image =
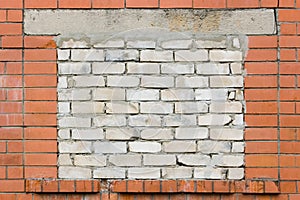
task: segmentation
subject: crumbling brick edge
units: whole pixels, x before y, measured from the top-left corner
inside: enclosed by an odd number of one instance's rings
[[[280,194],[280,189],[278,186],[278,181],[268,180],[251,180],[241,181],[211,180],[72,180],[50,179],[28,179],[26,182],[26,192],[29,193],[97,193],[168,193],[223,193],[231,194],[235,193],[250,194]]]

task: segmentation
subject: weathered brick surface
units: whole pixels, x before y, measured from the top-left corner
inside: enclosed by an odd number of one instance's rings
[[[179,178],[230,179],[242,179],[244,176],[242,167],[244,163],[243,122],[243,113],[244,105],[243,98],[237,94],[243,90],[243,56],[245,52],[241,47],[242,39],[237,37],[221,37],[169,40],[157,42],[150,40],[133,40],[113,39],[102,42],[90,43],[86,41],[62,41],[58,51],[59,67],[59,87],[58,91],[59,103],[58,123],[59,127],[59,178],[73,178],[67,167],[72,167],[73,171],[80,170],[77,176],[83,177],[106,178],[169,179]]]

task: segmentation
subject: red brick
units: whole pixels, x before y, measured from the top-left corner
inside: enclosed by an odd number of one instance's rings
[[[0,126],[21,126],[23,124],[22,115],[20,114],[0,114]]]
[[[193,0],[176,0],[178,1],[170,0],[160,0],[160,7],[163,8],[192,8],[193,4]]]
[[[245,99],[249,101],[253,101],[270,100],[277,100],[277,89],[246,89],[245,92]]]
[[[45,1],[35,0],[25,0],[25,8],[57,8],[57,0],[49,0]]]
[[[293,116],[285,115],[281,115],[280,118],[280,126],[287,127],[300,127],[300,116]]]
[[[6,89],[0,89],[0,100],[6,100],[7,96],[6,93]]]
[[[244,1],[238,0],[227,0],[227,7],[230,8],[252,8],[259,7],[259,1],[257,0],[242,0]]]
[[[178,192],[183,192],[188,193],[195,192],[196,188],[195,187],[195,182],[192,180],[178,180]]]
[[[279,22],[295,22],[300,21],[300,10],[288,10],[280,9],[278,12],[278,16]]]
[[[0,180],[0,192],[24,192],[25,190],[24,186],[25,184],[24,185],[24,180]]]
[[[245,175],[246,179],[264,178],[269,179],[278,179],[278,168],[260,168],[254,167],[256,168],[246,168],[245,171]]]
[[[57,167],[25,167],[25,178],[56,178],[57,176]]]
[[[295,0],[279,0],[279,7],[282,8],[291,8],[295,7]]]
[[[57,164],[57,155],[55,154],[26,154],[25,157],[25,165],[30,166],[38,166],[36,165],[43,166],[56,166]]]
[[[5,10],[0,10],[0,22],[6,22],[7,18],[7,11]]]
[[[6,179],[6,167],[0,167],[0,179]]]
[[[291,114],[296,113],[295,107],[295,103],[293,102],[280,102],[280,113],[283,114]]]
[[[76,183],[76,192],[92,192],[93,190],[92,181],[86,180],[76,180],[75,185]]]
[[[282,24],[281,23],[280,28],[281,35],[293,35],[297,33],[296,24]]]
[[[280,65],[280,74],[292,74],[292,75],[296,74],[300,74],[300,63],[294,62],[281,62]]]
[[[51,49],[56,48],[56,42],[54,41],[52,36],[25,36],[24,40],[25,48],[36,48]]]
[[[280,189],[281,193],[296,193],[296,182],[294,181],[281,181],[280,184]]]
[[[124,179],[124,181],[113,181],[111,184],[111,191],[114,192],[126,192],[127,190],[127,183]]]
[[[275,115],[246,115],[245,118],[246,123],[248,127],[268,127],[277,126],[277,116]]]
[[[22,74],[22,63],[20,62],[7,62],[6,65],[6,74],[12,74],[16,75],[18,74]]]
[[[290,194],[289,196],[289,200],[299,200],[300,198],[300,194]]]
[[[0,83],[1,87],[6,87],[11,88],[18,87],[22,87],[22,76],[0,76]]]
[[[23,163],[22,159],[22,155],[20,154],[0,154],[0,165],[6,165],[11,166],[11,165],[15,166],[22,165]]]
[[[7,144],[7,152],[14,153],[18,152],[17,153],[23,152],[23,142],[21,141],[8,141]]]
[[[157,8],[158,6],[158,0],[126,0],[126,7],[131,8],[129,7],[134,8]]]
[[[23,11],[21,10],[8,10],[7,13],[7,21],[10,22],[22,22],[23,18]]]
[[[283,61],[296,61],[296,50],[294,49],[281,49],[280,52],[280,60]]]
[[[0,140],[13,140],[22,139],[22,128],[3,128],[3,126],[0,130]]]
[[[20,102],[0,102],[0,113],[21,113],[22,111],[22,103]]]
[[[247,142],[246,144],[245,153],[277,153],[278,151],[278,143],[276,142]]]
[[[16,101],[24,99],[23,98],[23,94],[22,89],[10,89],[8,90],[7,91],[7,100],[12,100]]]
[[[275,9],[278,5],[278,0],[261,0],[261,7],[268,7],[266,8],[275,7]]]
[[[300,168],[280,168],[280,176],[281,180],[299,180],[300,178]]]
[[[24,131],[24,138],[26,139],[39,140],[37,139],[46,140],[52,139],[52,140],[57,138],[57,129],[55,128],[47,128],[43,127],[41,128],[25,128]]]
[[[56,126],[56,114],[25,114],[24,117],[24,124],[27,126]]]
[[[283,88],[292,88],[296,87],[296,77],[294,76],[280,76],[280,87]]]
[[[218,193],[228,193],[230,189],[230,182],[228,181],[214,181],[214,185],[213,192]]]
[[[245,87],[248,88],[276,88],[277,86],[277,76],[248,76],[246,77],[245,78]]]
[[[280,36],[279,41],[280,48],[281,47],[300,47],[300,38],[297,36]]]
[[[43,192],[58,192],[59,190],[58,185],[58,181],[43,181],[42,184]]]
[[[278,109],[278,106],[276,102],[248,102],[246,103],[247,111],[245,112],[249,113],[256,114],[262,113],[263,114],[270,114],[277,113]]]
[[[248,52],[246,59],[246,61],[276,61],[277,59],[277,50],[273,49],[250,49]]]
[[[296,138],[297,132],[296,134],[297,130],[298,129],[292,128],[281,128],[280,131],[280,140],[296,140],[297,136]]]
[[[137,180],[128,180],[127,183],[127,192],[143,192],[143,181]]]
[[[57,99],[56,88],[46,88],[42,89],[34,88],[27,88],[29,89],[25,89],[25,100],[55,100]]]
[[[25,86],[26,87],[39,87],[37,88],[46,87],[56,87],[57,85],[57,76],[47,76],[43,75],[45,76],[25,76],[24,80]]]
[[[193,7],[196,8],[225,8],[226,6],[226,0],[216,0],[212,1],[202,0],[194,0],[194,4]]]
[[[144,192],[150,192],[155,193],[160,192],[160,181],[158,180],[145,180],[144,183]]]
[[[270,154],[272,155],[253,154],[251,155],[249,154],[245,156],[245,159],[246,167],[274,167],[278,166],[278,157],[279,156]]]
[[[24,63],[24,73],[27,74],[56,74],[57,72],[57,68],[56,63],[52,62],[26,62],[28,63]]]
[[[57,141],[53,140],[49,141],[37,140],[33,140],[29,141],[25,141],[24,151],[27,152],[34,152],[38,153],[45,152],[53,152],[53,153],[57,152]]]
[[[92,8],[124,8],[125,2],[124,4],[124,0],[93,0],[92,6],[94,7]]]
[[[61,8],[91,8],[91,0],[59,0],[59,4],[58,7]]]
[[[56,113],[57,111],[57,102],[41,101],[36,101],[38,102],[31,101],[33,102],[25,102],[25,113]]]
[[[277,140],[278,136],[277,129],[275,128],[246,128],[245,133],[245,140]]]
[[[3,153],[7,151],[6,148],[6,142],[0,142],[0,152]]]
[[[300,142],[280,142],[280,152],[283,153],[300,153]]]
[[[275,62],[246,62],[245,64],[245,68],[248,75],[255,74],[277,74],[278,72],[278,64]]]
[[[277,36],[249,36],[249,40],[248,47],[251,48],[276,48],[277,46]]]
[[[201,193],[209,193],[213,192],[213,182],[211,181],[196,181],[196,192]]]
[[[24,59],[27,61],[55,61],[56,59],[56,50],[54,49],[26,49],[24,55]]]
[[[20,10],[23,6],[23,1],[21,0],[8,0],[10,1],[6,0],[0,0],[0,8],[20,8]]]
[[[279,158],[280,164],[280,166],[283,167],[295,167],[296,162],[295,157],[296,156],[286,155],[280,155],[280,160]]]
[[[58,188],[60,188],[60,192],[75,192],[75,181],[73,180],[60,180],[59,183],[60,187]]]
[[[161,182],[161,191],[164,192],[176,192],[178,191],[177,186],[177,181],[175,180],[165,180]]]
[[[23,166],[21,167],[8,167],[7,170],[7,178],[10,179],[19,179],[24,178],[23,170]]]
[[[22,24],[20,23],[16,24],[18,23],[6,23],[4,24],[0,24],[0,35],[21,35],[22,33]]]
[[[22,51],[20,50],[0,50],[0,61],[21,61],[22,59]],[[1,31],[1,26],[0,29]]]

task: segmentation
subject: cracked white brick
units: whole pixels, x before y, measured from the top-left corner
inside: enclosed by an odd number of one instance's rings
[[[216,140],[243,140],[243,136],[244,134],[242,129],[224,128],[218,129],[212,128],[210,131],[210,138]]]
[[[203,88],[208,87],[208,77],[190,76],[180,76],[176,77],[176,87],[181,88]]]
[[[174,155],[150,155],[146,154],[143,156],[144,160],[144,165],[147,166],[169,166],[176,165],[176,156]]]
[[[143,152],[152,153],[156,153],[161,151],[161,144],[157,142],[131,142],[127,143],[129,144],[129,151],[132,152]]]
[[[58,100],[61,101],[68,101],[85,100],[90,100],[91,98],[91,90],[89,89],[83,88],[85,89],[62,89],[58,90]]]
[[[243,59],[243,57],[242,52],[238,51],[234,51],[218,50],[211,50],[209,54],[210,59],[211,61],[226,62],[242,61]]]
[[[141,138],[147,140],[170,140],[174,138],[173,135],[173,133],[171,129],[162,129],[158,128],[156,129],[145,129],[141,131]]]
[[[126,117],[121,115],[101,115],[103,116],[98,116],[94,118],[93,119],[94,125],[97,127],[102,127],[106,126],[111,127],[117,126],[115,127],[125,126],[126,124]]]
[[[168,40],[170,41],[165,41],[161,42],[161,47],[165,49],[187,49],[191,48],[193,41],[191,40]]]
[[[72,105],[72,113],[78,113],[85,114],[83,113],[90,114],[104,113],[104,103],[100,102],[73,102]]]
[[[63,41],[60,47],[61,48],[86,48],[90,46],[88,44],[87,41],[81,40],[77,40],[71,39],[67,41]]]
[[[243,77],[241,76],[211,76],[210,79],[210,86],[213,87],[227,88],[236,87],[243,87]]]
[[[98,155],[75,155],[74,158],[74,164],[77,166],[96,166],[98,167],[102,166],[106,166],[106,156]]]
[[[197,48],[226,48],[226,39],[224,38],[217,38],[213,40],[212,40],[208,38],[206,39],[197,40],[195,41]]]
[[[212,102],[210,105],[210,112],[213,113],[242,113],[243,104],[242,106],[241,102]]]
[[[74,117],[64,117],[60,119],[58,119],[58,126],[61,128],[89,128],[91,125],[91,118]]]
[[[140,80],[139,77],[133,76],[108,76],[107,79],[107,86],[116,87],[136,87],[140,84]]]
[[[192,64],[185,64],[173,63],[169,63],[167,64],[162,64],[161,67],[161,73],[164,74],[193,74],[194,72],[194,65]]]
[[[66,142],[59,142],[59,144],[58,148],[60,153],[91,153],[92,151],[92,143],[90,142],[82,141],[72,142],[74,141],[70,141]]]
[[[220,153],[229,153],[231,150],[231,143],[227,141],[217,141],[206,140],[202,141],[198,141],[197,144],[197,151],[203,153],[203,154]]]
[[[225,174],[224,170],[220,168],[206,167],[204,168],[195,168],[194,173],[194,178],[203,179],[225,179]]]
[[[136,50],[107,50],[106,53],[106,61],[138,61],[139,59],[139,52]]]
[[[99,153],[103,154],[108,153],[127,153],[127,147],[126,142],[110,142],[96,141],[93,145],[95,153]]]
[[[166,76],[160,76],[162,77],[156,76],[142,76],[141,81],[141,85],[142,87],[151,88],[166,88],[173,87],[174,85],[174,77]]]
[[[71,74],[69,75],[76,74],[89,74],[91,71],[91,64],[89,63],[79,62],[81,63],[74,63],[68,62],[70,63],[60,63],[58,64],[58,68],[59,74]]]
[[[228,169],[228,179],[240,180],[244,178],[244,168],[232,168]]]
[[[232,118],[233,119],[232,124],[233,125],[237,126],[244,125],[244,115],[243,114],[239,114],[237,115],[233,115]]]
[[[70,154],[62,154],[60,153],[58,157],[58,166],[63,166],[63,165],[67,166],[70,165],[68,166],[72,165],[72,161],[70,157]]]
[[[175,61],[192,61],[190,62],[197,61],[208,61],[208,51],[206,50],[199,50],[195,51],[185,50],[175,51]]]
[[[58,49],[57,52],[58,60],[61,61],[65,61],[69,59],[70,59],[70,50],[64,50]]]
[[[229,64],[225,64],[209,63],[204,63],[200,64],[197,64],[196,67],[197,74],[214,75],[225,74],[229,74]]]
[[[195,154],[193,155],[179,155],[177,156],[178,160],[178,162],[184,164],[182,165],[191,166],[205,166],[209,164],[211,160],[210,157],[211,156]]]
[[[75,50],[71,50],[71,60],[76,61],[104,61],[104,54],[103,50],[87,49],[79,49],[81,50],[76,49]]]
[[[72,129],[72,139],[79,140],[95,140],[104,139],[104,133],[102,129]]]
[[[58,102],[58,111],[61,115],[62,114],[70,113],[70,103],[68,102]]]
[[[232,147],[232,152],[239,153],[241,153],[245,151],[245,143],[243,142],[233,142]]]
[[[227,89],[196,89],[195,92],[195,99],[198,100],[204,100],[221,101],[219,100],[225,101],[227,99],[227,95],[228,91]]]
[[[240,44],[239,38],[233,38],[232,42],[232,46],[235,48],[240,48],[241,47]]]
[[[196,143],[193,141],[172,141],[168,142],[164,142],[163,145],[163,151],[166,152],[172,153],[175,152],[196,152]]]
[[[231,122],[232,121],[231,117],[227,114],[204,114],[206,115],[202,115],[198,116],[198,125],[202,126],[213,125],[225,125]]]
[[[70,129],[59,129],[58,132],[58,138],[61,139],[70,139]]]
[[[231,62],[230,67],[232,74],[242,74],[242,64],[240,63],[232,63]]]
[[[161,120],[160,116],[154,115],[138,115],[136,116],[129,116],[129,125],[132,126],[138,126],[136,127],[143,126],[161,126]]]
[[[146,61],[155,62],[166,62],[173,61],[173,52],[171,51],[165,51],[147,50],[142,50],[141,53],[140,60],[143,62],[148,62]]]
[[[110,103],[106,103],[106,108],[107,106],[106,113],[121,113],[119,114],[125,113],[123,114],[132,113],[138,113],[139,111],[139,107],[138,103],[126,102],[114,102]]]
[[[128,89],[126,92],[126,99],[130,101],[137,101],[154,100],[159,100],[159,90],[155,89]]]
[[[172,103],[160,102],[143,102],[141,103],[140,104],[140,113],[157,114],[168,114],[173,113],[173,105]]]
[[[204,139],[208,138],[208,128],[202,127],[193,128],[191,127],[178,127],[180,128],[176,128],[175,133],[175,138],[178,139]]]
[[[175,105],[175,113],[193,114],[194,113],[207,113],[208,111],[208,105],[206,103],[202,102],[176,102]]]
[[[243,165],[244,163],[244,156],[242,155],[213,155],[212,158],[212,164],[217,166],[228,167],[239,167]]]
[[[171,101],[188,100],[194,100],[194,91],[191,89],[166,89],[161,91],[161,100],[166,101]]]
[[[74,87],[94,87],[105,86],[105,81],[103,76],[74,76],[72,78],[74,82]]]
[[[179,167],[177,168],[163,168],[162,171],[162,177],[166,179],[188,178],[192,178],[193,169],[188,167]]]
[[[163,122],[164,126],[195,126],[196,124],[196,116],[192,115],[176,115],[174,116],[166,116],[163,118]]]
[[[152,167],[150,168],[129,168],[128,171],[128,178],[131,179],[156,179],[160,178],[160,170],[161,169]]]
[[[137,138],[139,135],[138,131],[134,128],[109,128],[107,129],[106,130],[106,139],[109,140],[131,140]]]
[[[125,174],[126,170],[121,168],[99,168],[95,170],[94,169],[93,178],[110,179],[110,178],[113,179],[119,178],[123,179],[125,178]]]
[[[93,91],[93,99],[96,100],[107,100],[111,101],[116,100],[125,100],[125,89],[115,88],[98,88],[94,90]]]
[[[59,77],[58,76],[58,81],[57,88],[60,89],[64,88],[68,88],[68,84],[67,77],[66,76],[62,77],[63,76]]]
[[[142,160],[142,155],[112,155],[110,156],[109,157],[109,163],[115,166],[127,167],[140,166],[141,166]]]
[[[91,169],[88,168],[78,167],[60,166],[58,169],[58,174],[60,178],[77,179],[90,179],[91,177]]]
[[[96,63],[92,63],[92,70],[93,74],[123,74],[125,71],[125,63],[121,63],[107,62],[99,63],[101,62],[94,62]]]
[[[159,74],[160,72],[160,65],[157,63],[127,63],[127,73],[130,74],[143,74],[141,75],[148,74]]]

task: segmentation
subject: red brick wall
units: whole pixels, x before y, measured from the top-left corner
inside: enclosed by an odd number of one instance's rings
[[[216,199],[220,200],[233,199],[264,199],[293,200],[300,199],[299,183],[300,179],[300,90],[300,64],[298,64],[300,41],[298,35],[300,31],[300,0],[125,0],[67,0],[0,0],[0,135],[0,199],[70,199],[141,199],[146,200],[155,199]],[[228,9],[237,8],[264,8],[277,9],[278,35],[249,36],[249,50],[245,65],[247,72],[245,83],[245,96],[247,107],[247,111],[245,119],[247,126],[245,133],[246,147],[246,173],[245,181],[228,182],[228,181],[118,181],[109,182],[92,180],[80,181],[71,180],[67,181],[57,180],[57,154],[56,109],[57,105],[56,86],[57,82],[56,73],[56,45],[50,36],[26,36],[23,31],[23,10],[32,8],[47,9],[70,9],[83,8],[87,9],[108,8],[193,8],[197,9],[208,8]],[[48,179],[42,182],[41,178]]]

